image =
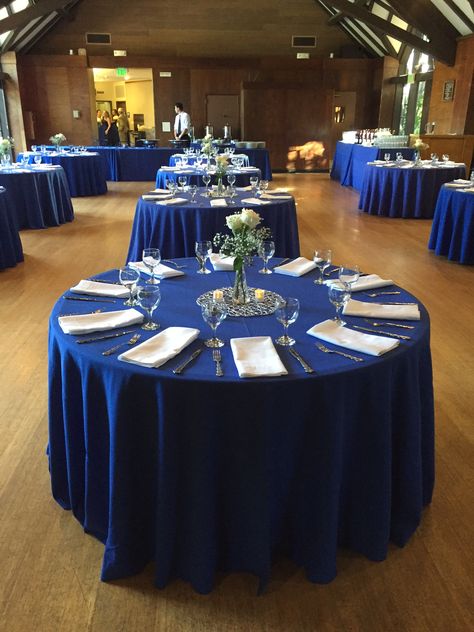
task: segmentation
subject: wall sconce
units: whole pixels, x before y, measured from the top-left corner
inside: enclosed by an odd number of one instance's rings
[[[345,115],[345,107],[343,106],[335,106],[334,109],[334,122],[337,123],[341,123],[344,121]]]

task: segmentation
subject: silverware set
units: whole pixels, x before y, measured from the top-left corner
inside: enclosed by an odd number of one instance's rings
[[[372,333],[373,334],[392,337],[395,338],[405,340],[409,340],[412,338],[409,336],[403,335],[385,331],[368,328],[352,324],[349,327],[359,330]]]
[[[407,325],[398,323],[386,322],[374,322],[369,319],[363,319],[371,325],[376,327],[381,326],[388,326],[395,327],[412,330],[416,328],[415,327],[411,325]]]
[[[116,345],[102,352],[102,356],[107,356],[111,355],[117,351],[120,348],[126,345],[130,345],[131,346],[133,345],[141,338],[141,334],[137,333],[135,333],[129,340]]]
[[[291,355],[298,361],[306,373],[311,373],[315,372],[314,370],[298,352],[292,347],[288,347],[288,350]]]
[[[199,356],[203,349],[203,347],[199,347],[201,348],[196,349],[186,360],[179,365],[173,369],[173,373],[178,375],[182,373],[182,372],[193,360]]]
[[[58,317],[70,316],[83,315],[89,315],[103,312],[103,310],[102,309],[98,309],[91,312],[68,312],[60,313],[59,312]]]
[[[89,302],[99,302],[116,303],[117,301],[112,299],[102,298],[92,298],[69,296],[62,297],[66,300],[84,301]]]
[[[221,353],[219,349],[213,349],[212,354],[213,361],[215,362],[216,366],[216,371],[215,375],[219,377],[224,375],[221,362],[222,358],[221,357]]]
[[[118,286],[122,286],[122,284],[118,281],[112,281],[104,279],[98,278],[91,278],[88,280],[95,282],[107,284],[117,285]]]
[[[402,293],[399,291],[380,291],[378,292],[364,292],[366,295],[373,298],[382,295],[398,295]]]
[[[316,343],[316,347],[321,351],[325,353],[334,354],[336,354],[352,360],[357,362],[361,362],[365,360],[364,359],[360,357],[349,354],[338,350],[330,349],[324,345],[320,343]]]
[[[109,339],[126,335],[130,333],[134,333],[134,330],[125,330],[123,331],[117,332],[86,338],[76,340],[76,344],[81,344],[92,343],[98,341]]]

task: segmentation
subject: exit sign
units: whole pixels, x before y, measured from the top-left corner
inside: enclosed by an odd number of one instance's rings
[[[122,77],[126,76],[127,74],[127,69],[125,68],[120,67],[116,68],[116,75]]]

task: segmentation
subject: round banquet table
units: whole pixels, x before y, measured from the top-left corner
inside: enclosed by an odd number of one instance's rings
[[[474,190],[466,191],[445,186],[440,191],[435,210],[429,243],[429,249],[434,250],[436,255],[447,256],[449,260],[455,261],[465,264],[474,264]]]
[[[175,169],[171,168],[160,168],[156,174],[156,188],[166,188],[167,181],[172,180],[177,182],[179,175],[186,176],[188,185],[193,184],[199,186],[203,185],[202,177],[205,173],[203,169],[192,168],[184,169]],[[260,170],[254,167],[247,167],[240,170],[235,169],[231,172],[236,175],[235,186],[240,187],[249,186],[251,177],[256,176],[261,179],[261,174]],[[211,184],[217,184],[217,179],[215,173],[210,172],[211,178]],[[226,182],[226,176],[223,177],[224,185]]]
[[[373,215],[407,218],[433,218],[438,193],[443,184],[452,180],[465,177],[465,165],[446,167],[433,167],[429,165],[404,168],[395,166],[366,165],[364,175],[364,179],[359,202],[359,209]]]
[[[142,249],[150,247],[158,247],[165,258],[194,256],[195,252],[195,241],[211,240],[217,232],[226,232],[226,217],[246,207],[254,209],[262,218],[262,227],[270,227],[276,250],[276,256],[287,257],[299,257],[299,240],[296,209],[294,199],[278,200],[259,206],[247,203],[243,200],[252,196],[252,192],[240,192],[234,199],[236,204],[223,207],[212,207],[209,199],[201,194],[202,188],[196,197],[197,203],[190,203],[188,193],[177,193],[176,197],[186,199],[183,203],[172,205],[164,205],[154,201],[147,201],[140,198],[137,203],[128,252],[127,261],[140,261],[142,257]]]
[[[74,219],[74,213],[68,183],[64,170],[58,166],[41,166],[33,166],[4,168],[0,169],[0,185],[6,188],[14,209],[14,219],[19,229],[31,228],[36,229],[60,225]]]
[[[171,371],[211,335],[203,321],[195,299],[204,292],[233,284],[233,273],[195,274],[197,262],[184,259],[186,275],[161,282],[162,301],[155,315],[162,327],[189,326],[201,329],[200,338],[159,369],[139,367],[100,353],[111,346],[110,340],[78,345],[75,336],[65,335],[58,326],[57,314],[71,310],[71,302],[60,298],[51,314],[49,337],[49,464],[54,498],[64,509],[71,509],[78,522],[105,545],[101,579],[113,580],[141,572],[150,561],[156,562],[155,585],[163,587],[175,578],[183,578],[202,594],[212,590],[216,571],[255,573],[262,589],[269,580],[274,553],[283,552],[303,568],[310,582],[327,583],[336,576],[336,558],[339,545],[379,562],[387,556],[390,541],[402,547],[418,527],[424,506],[430,503],[434,481],[434,428],[432,378],[428,312],[420,305],[421,321],[413,321],[412,338],[380,358],[361,354],[365,362],[356,363],[334,354],[320,353],[306,329],[333,315],[325,287],[313,285],[314,272],[300,278],[257,274],[258,265],[247,269],[249,285],[300,298],[300,315],[289,331],[296,339],[296,348],[317,372],[307,375],[286,349],[276,347],[289,375],[270,378],[239,379],[229,344],[229,338],[281,334],[282,329],[273,316],[225,319],[217,333],[227,342],[222,351],[224,377],[216,378],[211,352],[207,349],[179,376]],[[73,311],[91,311],[91,303],[76,302]],[[116,269],[101,276],[117,282]],[[412,298],[402,290],[400,301]],[[105,309],[122,309],[118,306],[104,304]],[[349,318],[352,323],[364,323],[363,319]],[[154,333],[143,332],[143,341]]]
[[[13,208],[9,202],[7,193],[4,187],[0,187],[0,270],[10,267],[14,267],[18,263],[24,261],[22,246],[16,223],[13,217]]]
[[[18,155],[18,161],[22,159],[23,155],[27,155],[29,164],[34,163],[34,155],[41,155],[42,163],[60,165],[64,170],[68,181],[71,197],[92,196],[99,195],[107,193],[106,174],[105,166],[103,160],[98,153],[87,152],[81,153],[49,152],[45,153],[35,152],[25,152]]]

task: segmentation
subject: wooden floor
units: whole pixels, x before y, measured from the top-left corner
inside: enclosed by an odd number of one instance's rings
[[[47,317],[59,294],[78,280],[124,263],[137,196],[150,187],[145,183],[110,183],[107,196],[74,200],[76,221],[63,227],[21,232],[26,262],[0,274],[0,628],[10,632],[250,632],[393,631],[466,632],[474,629],[473,601],[474,535],[473,415],[474,411],[474,268],[450,263],[426,250],[431,221],[377,218],[357,212],[358,193],[330,181],[326,174],[276,175],[275,184],[289,187],[297,198],[302,254],[310,256],[314,246],[332,246],[335,262],[359,263],[361,269],[392,278],[420,298],[431,314],[436,403],[437,477],[433,503],[426,511],[420,528],[404,549],[392,547],[386,562],[377,563],[340,551],[337,579],[327,586],[306,582],[303,571],[285,560],[277,560],[267,594],[256,597],[257,579],[245,574],[223,575],[210,596],[196,595],[186,583],[178,581],[163,590],[154,589],[151,569],[131,579],[106,584],[99,581],[103,545],[84,533],[70,513],[61,509],[51,498],[45,449],[47,441]]]

